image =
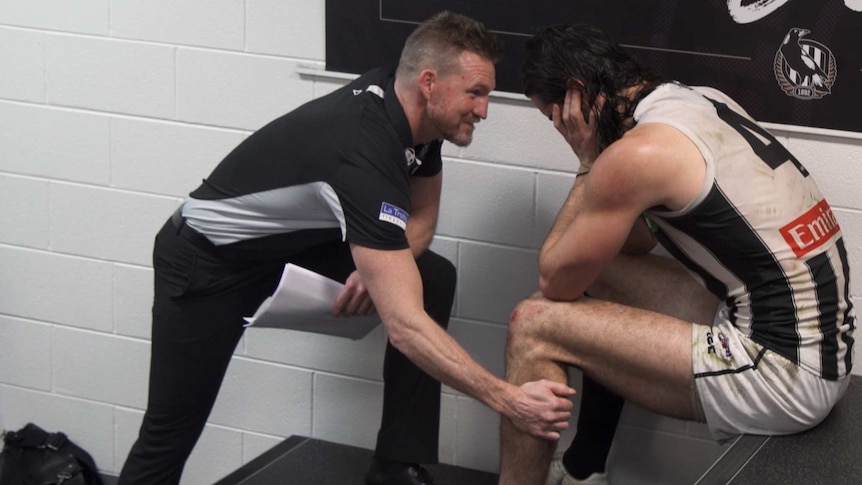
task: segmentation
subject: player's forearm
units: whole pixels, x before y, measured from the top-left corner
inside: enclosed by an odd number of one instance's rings
[[[540,257],[545,253],[553,250],[559,240],[574,220],[578,213],[582,204],[583,198],[583,186],[585,182],[584,176],[578,176],[575,181],[572,188],[569,193],[566,200],[558,213],[554,223],[545,239],[540,252]]]
[[[569,300],[577,298],[579,294],[571,290],[572,268],[569,268],[571,262],[570,258],[573,248],[565,247],[561,240],[577,216],[583,203],[584,179],[581,175],[576,180],[551,229],[543,244],[539,254],[539,271],[540,275],[539,284],[540,289],[547,298],[558,300]]]

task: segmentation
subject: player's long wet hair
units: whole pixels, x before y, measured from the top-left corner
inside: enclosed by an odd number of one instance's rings
[[[566,95],[568,79],[580,80],[583,84],[581,92],[590,107],[594,105],[598,96],[603,93],[607,99],[601,111],[597,113],[597,144],[600,152],[621,137],[625,130],[624,121],[632,116],[638,102],[664,80],[647,68],[640,65],[610,37],[595,27],[579,24],[549,26],[526,41],[526,58],[521,67],[521,78],[525,94],[529,97],[538,96],[544,103],[563,104]],[[617,94],[625,88],[637,85],[645,81],[648,85],[632,100]],[[589,112],[584,112],[586,120]]]
[[[455,65],[461,52],[470,51],[494,63],[498,62],[503,57],[502,43],[481,23],[469,17],[449,11],[442,11],[420,24],[406,40],[398,65],[397,77],[407,78],[427,68],[433,68],[443,72]]]

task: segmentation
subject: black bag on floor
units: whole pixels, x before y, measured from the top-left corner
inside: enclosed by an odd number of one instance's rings
[[[4,446],[0,458],[0,485],[103,485],[92,457],[84,450],[73,443],[61,432],[49,433],[30,422],[19,431],[4,431],[3,436]]]

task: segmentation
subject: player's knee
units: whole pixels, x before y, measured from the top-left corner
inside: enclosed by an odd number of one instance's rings
[[[535,330],[538,322],[536,321],[542,312],[542,304],[540,300],[534,299],[526,299],[519,303],[512,312],[509,319],[506,350],[507,360],[521,358],[534,345],[536,337]]]

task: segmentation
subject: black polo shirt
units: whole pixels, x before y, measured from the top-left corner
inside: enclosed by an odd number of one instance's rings
[[[347,85],[327,95],[309,102],[273,121],[251,135],[233,150],[184,202],[182,212],[188,223],[217,246],[229,245],[280,258],[312,246],[337,239],[376,249],[403,249],[408,247],[405,229],[410,210],[410,176],[434,176],[441,171],[441,140],[414,147],[410,126],[394,91],[394,74],[393,70],[377,69],[363,75]]]

